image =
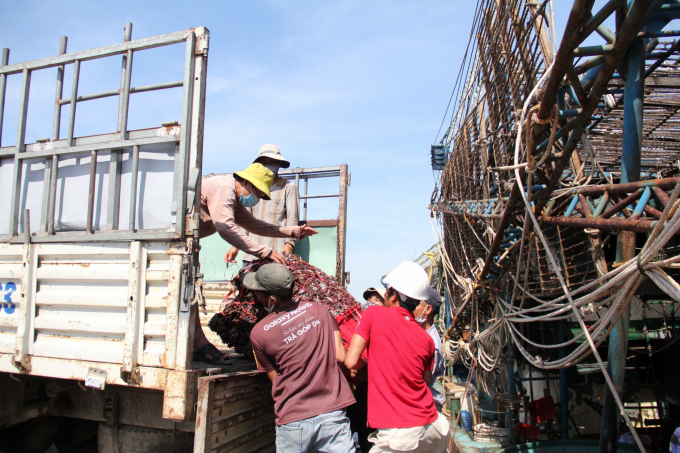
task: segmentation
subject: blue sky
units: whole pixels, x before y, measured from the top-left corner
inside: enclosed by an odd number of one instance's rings
[[[68,51],[91,48],[122,41],[125,22],[133,22],[133,39],[205,25],[211,32],[207,90],[203,173],[240,171],[252,161],[262,143],[275,143],[294,166],[306,167],[347,164],[353,177],[348,199],[347,270],[351,272],[350,291],[358,298],[366,287],[379,285],[378,278],[401,262],[415,258],[434,243],[427,207],[434,186],[428,151],[439,128],[467,42],[475,6],[473,1],[310,1],[130,2],[52,1],[1,0],[0,47],[11,48],[10,63],[56,55],[61,34],[69,37]],[[162,121],[178,120],[181,106],[179,89],[132,95],[129,129],[159,126]],[[134,60],[132,86],[182,79],[183,45],[139,53]],[[38,72],[32,82],[27,141],[51,136],[55,70]],[[88,135],[116,130],[117,97],[79,104],[75,135]],[[82,64],[80,94],[116,89],[120,76],[120,57]],[[3,144],[14,141],[19,77],[9,77]],[[309,218],[327,218],[336,216],[336,202],[310,201]],[[310,182],[310,192],[328,193],[327,186]],[[67,69],[64,94],[70,93],[71,72]],[[558,20],[559,36],[567,16]],[[568,1],[557,8],[568,12]]]

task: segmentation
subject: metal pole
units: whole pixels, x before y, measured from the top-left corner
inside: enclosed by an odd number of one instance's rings
[[[624,96],[624,116],[621,182],[625,183],[638,181],[640,177],[644,92],[644,77],[646,49],[642,39],[634,39],[628,50],[627,75]],[[608,355],[608,370],[616,390],[623,401],[623,394],[630,313],[630,304],[610,333]],[[600,439],[600,453],[608,453],[616,451],[619,434],[620,413],[610,389],[606,386],[603,406],[602,425]],[[618,235],[616,260],[619,264],[635,257],[635,232],[622,232]]]
[[[74,64],[73,84],[72,88],[70,109],[68,129],[67,142],[67,146],[74,146],[74,128],[76,109],[79,78],[80,64],[80,60],[76,60]]]
[[[568,421],[569,417],[568,406],[568,377],[566,368],[561,368],[559,371],[560,387],[560,437],[563,441],[568,439]],[[566,329],[565,320],[559,321],[559,339],[560,343],[566,342]],[[567,347],[562,347],[559,351],[560,358],[566,357],[567,353]]]
[[[10,229],[9,234],[13,237],[17,235],[18,228],[19,208],[21,191],[20,191],[22,176],[23,163],[19,156],[25,149],[25,136],[31,77],[31,71],[27,69],[23,69],[23,76],[20,101],[19,119],[17,130],[12,186],[12,195],[10,209]]]
[[[307,206],[308,200],[307,202],[308,190],[308,178],[304,178],[304,187],[303,216],[303,220],[306,221],[307,219]]]
[[[52,180],[53,160],[59,161],[57,156],[45,157],[45,169],[43,181],[43,194],[40,227],[40,231],[44,232],[48,231],[48,221],[50,198],[52,198],[50,181]],[[63,93],[64,64],[57,67],[57,77],[54,112],[52,141],[58,141],[60,136],[61,100]],[[65,54],[67,49],[67,44],[68,38],[62,35],[60,43],[59,55]]]
[[[139,147],[136,145],[134,145],[131,157],[132,160],[131,165],[132,165],[131,172],[131,191],[129,218],[129,231],[134,233],[135,229],[135,223],[137,196],[138,167],[139,165]],[[182,213],[178,214],[181,215]]]
[[[518,396],[517,377],[515,368],[516,366],[516,353],[517,349],[512,340],[508,342],[508,358],[506,370],[508,377],[508,396],[511,400],[514,397]],[[518,407],[518,402],[513,402],[508,404],[508,410],[507,414],[508,420],[507,426],[509,437],[509,441],[511,445],[517,444],[517,440],[515,430],[515,425],[519,422]]]
[[[6,89],[6,84],[7,74],[0,74],[0,146],[2,146],[2,134],[4,114],[4,110]],[[4,66],[8,64],[9,56],[9,49],[4,47],[2,54],[1,66]]]
[[[338,227],[337,233],[338,247],[338,251],[336,277],[339,283],[344,286],[345,284],[345,264],[346,242],[347,212],[347,197],[349,182],[348,165],[342,163],[340,173],[340,187]]]
[[[86,223],[87,221],[86,231],[89,235],[93,233],[93,213],[94,209],[95,187],[96,178],[97,156],[97,152],[93,150],[91,153],[90,174],[89,179],[88,204],[87,209],[87,216]]]
[[[55,100],[53,128],[52,140],[54,141],[59,140],[60,133],[61,101],[63,94],[64,64],[57,67],[57,80]],[[60,43],[59,55],[65,54],[67,50],[67,44],[68,38],[62,35]]]

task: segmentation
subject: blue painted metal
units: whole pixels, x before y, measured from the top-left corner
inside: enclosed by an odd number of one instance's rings
[[[578,203],[579,199],[578,195],[574,195],[570,204],[565,212],[564,217],[569,217],[573,212],[575,208]]]
[[[600,199],[597,206],[593,211],[592,217],[599,217],[603,211],[607,204],[609,200],[609,193],[605,192]]]
[[[636,219],[640,217],[651,196],[651,191],[649,187],[646,187],[633,212],[631,218]]]
[[[621,179],[622,183],[639,181],[640,176],[644,94],[645,64],[645,55],[646,47],[643,39],[633,39],[627,53],[627,76],[625,85],[624,104],[623,146],[622,153]],[[620,318],[609,337],[608,361],[608,369],[617,393],[623,394],[630,314],[630,306]],[[614,398],[608,386],[604,395],[602,425],[600,439],[600,453],[610,453],[616,451],[619,432],[620,414]],[[635,254],[634,233],[626,233],[633,235],[632,240],[620,232],[617,241],[617,262],[621,262],[626,258]]]

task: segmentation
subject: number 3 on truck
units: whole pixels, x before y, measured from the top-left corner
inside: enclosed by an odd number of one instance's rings
[[[13,282],[7,282],[3,288],[0,282],[0,313],[12,314],[15,310],[16,305],[12,301],[12,295],[16,290],[16,284]]]

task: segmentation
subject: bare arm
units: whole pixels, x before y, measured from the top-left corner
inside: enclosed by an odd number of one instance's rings
[[[278,374],[276,370],[272,370],[268,372],[267,371],[267,375],[271,382],[273,383],[275,378],[276,378],[277,374]]]
[[[336,358],[338,362],[343,363],[345,359],[346,355],[346,351],[344,347],[340,331],[334,331],[335,346],[336,352]]]
[[[361,355],[366,347],[367,343],[365,339],[358,334],[354,334],[352,338],[351,342],[344,361],[345,365],[348,369],[354,369],[358,370],[364,367],[366,363],[361,357]]]
[[[266,222],[257,218],[243,206],[239,205],[234,210],[235,219],[239,226],[250,232],[261,236],[270,237],[274,237],[291,238],[298,228],[297,226],[285,226],[283,227]]]
[[[428,370],[425,370],[423,376],[425,382],[429,387],[431,380],[432,376],[432,372]]]

